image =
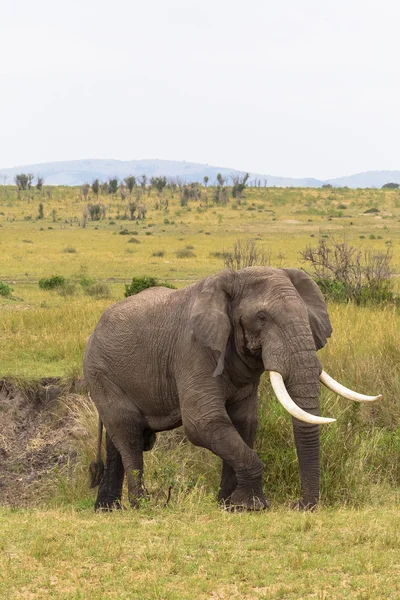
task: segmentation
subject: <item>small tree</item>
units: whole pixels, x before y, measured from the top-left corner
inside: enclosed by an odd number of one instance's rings
[[[131,176],[126,177],[124,181],[129,192],[129,195],[132,196],[133,189],[135,188],[136,184],[136,179],[133,175],[129,175]]]
[[[99,179],[96,178],[92,183],[91,187],[94,195],[95,195],[98,200],[98,197],[100,189],[100,184]]]
[[[38,175],[37,180],[36,187],[38,191],[41,191],[44,183],[44,178],[39,176]]]
[[[143,192],[145,191],[147,184],[147,176],[144,174],[139,177],[139,182]]]
[[[203,179],[204,185],[207,189],[209,178],[208,176],[204,176]]]
[[[225,183],[225,178],[220,174],[222,173],[218,173],[217,176],[217,181],[218,185],[222,188],[223,187]]]
[[[120,196],[122,201],[124,201],[126,198],[126,187],[124,183],[125,182],[120,182],[119,187]]]
[[[137,207],[138,214],[137,218],[140,220],[145,218],[147,212],[147,208],[145,204],[142,204]]]
[[[165,176],[159,176],[151,178],[150,182],[153,187],[155,187],[159,195],[161,195],[167,183],[167,180]]]
[[[42,202],[41,202],[38,207],[38,219],[44,219],[44,206]]]
[[[111,194],[116,194],[118,190],[118,178],[114,177],[116,178],[113,178],[109,179],[108,184],[108,193]]]
[[[107,195],[109,192],[109,183],[107,182],[103,182],[100,187],[101,187],[101,190],[102,194]]]
[[[247,182],[249,178],[249,173],[246,173],[243,177],[238,176],[234,176],[233,179],[232,196],[233,198],[237,198],[239,203],[241,202],[243,192],[246,186]]]
[[[96,221],[100,220],[102,213],[102,205],[100,204],[89,204],[88,206],[88,210],[92,221]]]
[[[28,175],[24,173],[19,173],[21,174],[17,174],[14,178],[14,181],[19,191],[23,191],[27,189],[28,183]]]
[[[128,208],[129,208],[130,220],[134,220],[134,215],[137,208],[137,203],[133,201],[129,201]]]
[[[90,187],[91,186],[87,183],[86,183],[81,186],[81,191],[83,195],[85,200],[87,199],[89,193]]]

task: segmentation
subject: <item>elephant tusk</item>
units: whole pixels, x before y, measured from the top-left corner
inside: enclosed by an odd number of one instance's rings
[[[270,381],[278,400],[291,415],[299,420],[309,423],[316,424],[325,424],[334,422],[337,419],[316,416],[306,412],[297,405],[295,403],[291,398],[287,391],[282,377],[278,372],[270,371]]]
[[[370,402],[378,400],[382,398],[382,395],[372,396],[365,395],[355,392],[339,383],[331,377],[323,370],[320,376],[320,380],[327,388],[341,396],[350,400],[358,402]]]

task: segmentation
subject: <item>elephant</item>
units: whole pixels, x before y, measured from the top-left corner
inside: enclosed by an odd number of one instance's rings
[[[291,414],[301,482],[301,497],[295,505],[298,509],[315,509],[319,499],[320,455],[319,426],[335,420],[319,417],[319,387],[320,381],[337,393],[356,401],[372,401],[381,397],[358,394],[342,386],[323,371],[317,353],[327,342],[332,330],[325,302],[317,285],[307,273],[295,268],[249,267],[236,271],[226,269],[179,290],[153,287],[107,308],[87,341],[84,357],[84,377],[89,393],[99,412],[99,432],[96,458],[90,465],[91,487],[99,486],[94,510],[121,508],[123,479],[126,474],[129,503],[138,507],[141,496],[147,493],[143,481],[143,452],[152,449],[157,433],[183,425],[186,436],[193,444],[206,448],[222,459],[222,472],[218,500],[232,510],[262,510],[268,506],[262,483],[262,462],[253,449],[258,421],[258,386],[262,372],[268,371],[277,398]],[[106,465],[101,461],[102,427],[106,429]]]

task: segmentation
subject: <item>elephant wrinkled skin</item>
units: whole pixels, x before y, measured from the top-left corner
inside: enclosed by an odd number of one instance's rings
[[[134,507],[143,493],[143,451],[152,448],[156,432],[175,428],[183,424],[186,435],[192,443],[207,448],[223,460],[219,499],[235,507],[258,510],[268,506],[262,487],[262,463],[252,448],[257,430],[257,388],[263,370],[280,373],[291,399],[303,410],[314,415],[319,415],[319,380],[321,368],[316,351],[324,346],[332,331],[325,303],[317,285],[301,270],[255,267],[236,271],[225,270],[180,290],[152,288],[107,308],[88,340],[84,358],[84,375],[91,396],[99,412],[101,437],[101,421],[106,429],[107,458],[104,473],[99,448],[96,461],[91,464],[93,485],[100,483],[95,509],[109,509],[120,506],[124,473],[127,477],[129,501]],[[302,487],[299,507],[314,508],[319,498],[319,426],[292,418]]]

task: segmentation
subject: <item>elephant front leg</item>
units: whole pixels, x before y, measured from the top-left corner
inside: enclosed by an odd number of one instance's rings
[[[214,391],[209,390],[207,397],[203,395],[189,396],[184,398],[182,404],[182,419],[186,434],[189,440],[196,445],[207,448],[222,459],[226,465],[225,470],[225,481],[226,489],[225,493],[229,493],[229,505],[248,510],[263,510],[268,504],[262,489],[262,463],[255,453],[245,442],[233,424],[227,413],[222,398]],[[235,481],[236,485],[232,493],[230,487]],[[236,481],[232,479],[234,474]]]
[[[236,403],[228,405],[227,410],[229,416],[234,426],[243,440],[251,450],[253,448],[258,424],[257,401],[257,390],[255,389],[249,396]],[[237,487],[238,483],[234,469],[225,461],[223,461],[221,481],[218,497],[219,502],[226,504],[230,504],[230,497]]]
[[[302,498],[292,506],[301,510],[313,510],[318,503],[319,497],[320,471],[320,440],[319,425],[312,425],[293,419],[293,428],[299,465],[302,493]],[[317,413],[317,410],[313,411],[308,409],[310,413]]]

